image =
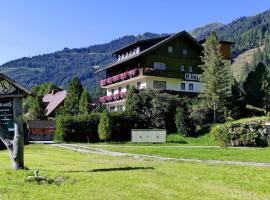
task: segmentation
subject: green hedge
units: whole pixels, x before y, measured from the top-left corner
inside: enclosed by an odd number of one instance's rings
[[[112,123],[112,140],[115,141],[130,141],[131,139],[131,129],[135,127],[136,122],[135,118],[132,117],[124,113],[119,113],[111,113]]]
[[[99,114],[89,114],[91,115],[81,116],[61,116],[57,117],[56,124],[56,130],[54,139],[57,141],[76,142],[95,142],[99,141],[98,132],[98,130],[97,132],[100,116]]]
[[[57,117],[56,124],[56,131],[54,139],[57,141],[74,142],[99,142],[98,131],[98,126],[100,118],[100,114],[92,114],[84,116],[61,116]],[[132,117],[128,116],[124,113],[110,113],[112,120],[112,134],[111,141],[129,141],[131,138],[131,130],[134,125],[134,120]]]

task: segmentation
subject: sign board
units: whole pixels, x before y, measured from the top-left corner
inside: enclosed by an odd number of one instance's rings
[[[17,89],[7,81],[5,80],[1,80],[0,83],[0,93],[1,95],[5,94],[9,94],[15,91]]]
[[[7,132],[8,136],[12,138],[14,134],[14,124],[13,107],[13,100],[11,99],[6,100],[4,99],[0,99],[0,122]]]
[[[201,81],[201,76],[199,74],[195,74],[185,73],[185,80],[194,81]]]

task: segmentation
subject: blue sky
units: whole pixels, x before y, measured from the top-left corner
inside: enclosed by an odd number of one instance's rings
[[[135,0],[131,1],[125,0],[22,0],[0,0],[0,64],[16,58],[53,52],[67,47],[71,48],[80,47],[85,47],[94,44],[104,43],[128,34],[138,34],[146,32],[163,33],[169,33],[192,29],[209,23],[216,22],[228,23],[239,17],[254,15],[270,8],[270,1],[264,0],[258,0],[254,1],[248,0],[145,0]]]

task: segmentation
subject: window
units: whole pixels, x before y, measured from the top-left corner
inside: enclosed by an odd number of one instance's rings
[[[122,88],[120,86],[118,89],[118,93],[121,93]]]
[[[191,82],[189,85],[189,90],[192,91],[193,91],[193,84]]]
[[[168,46],[168,53],[173,53],[173,47],[172,46]]]
[[[137,89],[140,89],[141,87],[141,82],[137,82]]]
[[[115,111],[115,106],[111,106],[113,107],[110,107],[110,111]]]
[[[154,62],[154,69],[162,70],[166,70],[166,64],[161,62]]]
[[[185,66],[184,65],[180,65],[180,70],[181,72],[185,71]]]
[[[189,68],[189,72],[193,72],[193,66],[190,65]]]
[[[185,83],[181,83],[181,90],[185,90]]]
[[[115,94],[114,93],[114,89],[111,89],[111,95]]]
[[[153,84],[154,89],[165,90],[166,90],[166,81],[154,81]]]
[[[188,50],[184,48],[183,47],[182,52],[183,55],[187,55],[188,54]]]

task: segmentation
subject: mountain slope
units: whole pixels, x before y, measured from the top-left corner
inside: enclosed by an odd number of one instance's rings
[[[190,32],[190,33],[193,37],[197,38],[202,35],[208,34],[210,32],[215,31],[225,25],[221,23],[210,23],[212,24],[208,24],[204,26],[197,28],[191,31]]]
[[[235,43],[233,51],[233,54],[235,57],[241,53],[247,50],[261,46],[263,39],[270,39],[270,9],[264,12],[254,16],[246,17],[242,17],[226,25],[219,27],[216,31],[220,39],[234,41]],[[208,31],[198,35],[197,39],[202,39],[209,35],[211,31]]]

